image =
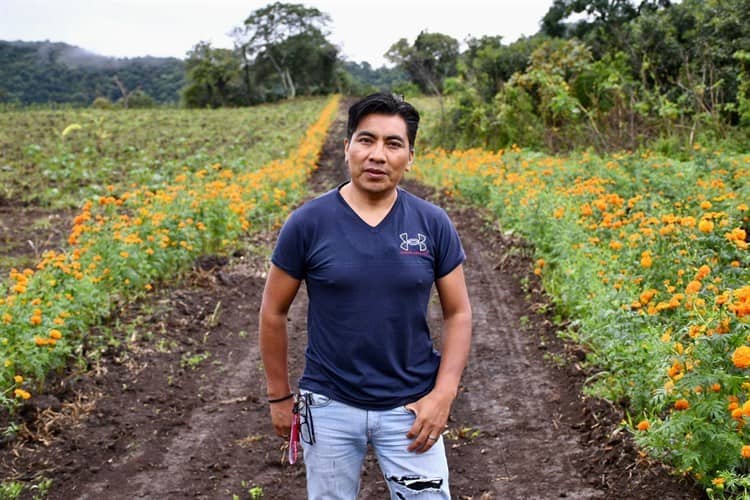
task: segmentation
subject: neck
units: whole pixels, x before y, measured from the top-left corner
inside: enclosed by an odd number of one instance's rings
[[[351,206],[362,209],[369,210],[389,210],[393,205],[398,197],[397,188],[379,193],[360,192],[351,181],[341,188],[340,192],[342,196]]]

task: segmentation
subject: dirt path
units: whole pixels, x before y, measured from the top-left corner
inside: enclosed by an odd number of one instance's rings
[[[113,338],[128,339],[101,352],[89,371],[63,377],[51,387],[53,396],[42,400],[42,417],[31,418],[39,409],[28,407],[29,422],[17,440],[0,449],[0,477],[35,484],[42,478],[52,479],[47,498],[119,499],[248,498],[250,488],[262,488],[264,498],[305,499],[304,467],[281,465],[281,442],[271,434],[257,343],[257,314],[267,260],[262,253],[246,252],[230,261],[204,258],[180,289],[162,289],[153,299],[124,311]],[[664,469],[639,457],[625,432],[616,430],[620,416],[609,405],[579,397],[580,383],[585,376],[576,363],[580,351],[563,344],[554,335],[555,327],[545,313],[545,299],[531,270],[529,249],[489,229],[478,212],[447,200],[435,200],[447,207],[461,234],[468,255],[466,273],[476,321],[472,354],[446,435],[454,498],[608,498],[665,499],[702,498],[701,491],[668,475]],[[337,122],[310,187],[312,192],[326,191],[345,178],[341,158],[343,123]],[[296,379],[304,360],[306,299],[303,289],[290,314],[289,323],[292,368]],[[373,457],[367,457],[361,498],[387,498],[385,485]],[[275,234],[260,235],[253,246],[268,252]],[[435,201],[429,189],[407,182],[406,188]],[[430,313],[434,333],[439,337],[439,313],[436,306]]]

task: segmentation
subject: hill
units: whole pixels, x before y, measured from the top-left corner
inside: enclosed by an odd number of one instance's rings
[[[69,103],[76,105],[89,105],[96,97],[105,97],[114,102],[122,97],[122,92],[115,80],[119,80],[127,92],[139,89],[159,103],[179,102],[181,88],[185,85],[184,61],[176,58],[139,57],[135,58],[114,58],[97,55],[75,46],[57,42],[0,41],[0,103],[23,104]]]

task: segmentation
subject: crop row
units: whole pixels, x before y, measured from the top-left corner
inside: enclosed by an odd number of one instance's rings
[[[186,167],[193,173],[209,164],[218,163],[237,172],[258,169],[275,159],[285,157],[300,141],[311,121],[323,106],[322,99],[295,99],[278,104],[239,109],[213,109],[195,110],[173,109],[133,110],[30,110],[0,113],[0,198],[43,206],[79,208],[84,200],[107,194],[107,187],[114,184],[119,192],[134,185],[156,188],[164,187]]]
[[[218,163],[196,170],[186,168],[161,188],[144,186],[117,193],[113,186],[110,193],[86,202],[75,220],[65,250],[46,252],[35,269],[13,270],[7,283],[0,284],[0,403],[10,408],[41,390],[47,374],[80,353],[87,331],[123,303],[146,293],[160,282],[191,265],[197,256],[224,251],[249,231],[274,223],[306,194],[305,181],[314,168],[328,128],[338,108],[338,97],[333,97],[298,144],[284,159],[271,161],[261,168],[249,171],[228,168]]]
[[[590,392],[627,403],[631,417],[627,420],[639,443],[654,455],[704,483],[711,495],[746,494],[750,486],[750,299],[750,253],[747,246],[750,229],[750,156],[731,157],[696,146],[691,161],[676,161],[650,154],[621,154],[605,157],[584,154],[568,157],[553,157],[513,150],[494,153],[481,150],[446,152],[438,150],[422,155],[414,171],[420,180],[493,211],[504,229],[514,231],[534,243],[538,255],[535,268],[560,311],[573,321],[565,334],[589,347],[588,361],[600,369],[588,383]]]

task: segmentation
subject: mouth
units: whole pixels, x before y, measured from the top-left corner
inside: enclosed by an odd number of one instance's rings
[[[385,170],[374,168],[364,168],[364,173],[370,177],[377,178],[383,177],[387,175],[387,173]]]

